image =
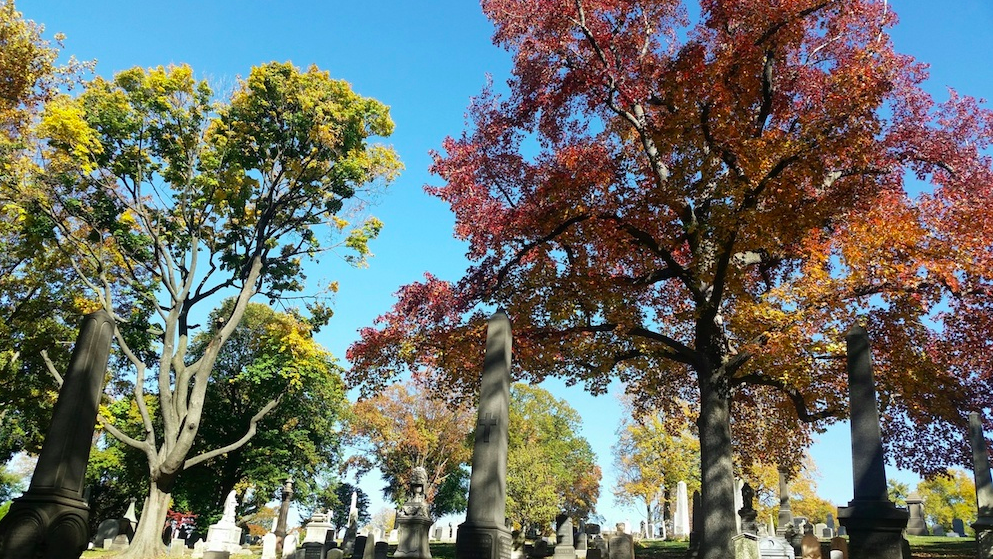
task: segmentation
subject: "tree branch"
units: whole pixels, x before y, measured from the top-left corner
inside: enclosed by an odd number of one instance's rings
[[[829,408],[816,412],[811,413],[802,394],[796,389],[781,381],[764,376],[756,373],[733,378],[731,381],[733,385],[741,385],[746,384],[767,386],[778,389],[782,392],[792,401],[797,413],[798,419],[806,423],[811,423],[831,417],[841,417],[843,410],[836,408]]]
[[[271,400],[250,419],[248,431],[239,439],[228,445],[201,454],[193,458],[187,459],[183,465],[182,470],[187,470],[201,463],[223,454],[230,452],[242,446],[246,443],[256,434],[258,421],[260,420],[280,403],[283,393]]]

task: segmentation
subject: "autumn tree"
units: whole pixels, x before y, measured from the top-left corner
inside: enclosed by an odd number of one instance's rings
[[[330,521],[334,526],[337,532],[347,527],[352,493],[356,493],[356,504],[358,515],[358,522],[360,526],[370,521],[371,517],[369,511],[370,500],[367,494],[361,488],[346,482],[340,482],[325,485],[314,493],[314,498],[308,509],[312,512],[316,510],[324,511],[326,510],[332,512],[332,517]]]
[[[615,377],[647,407],[668,408],[681,399],[693,402],[701,439],[702,507],[706,516],[700,558],[729,558],[734,531],[732,439],[749,441],[750,453],[796,459],[814,428],[848,414],[843,355],[845,330],[860,322],[873,336],[886,450],[902,466],[924,472],[966,457],[963,434],[966,411],[989,404],[990,361],[978,357],[993,326],[990,205],[993,173],[986,151],[993,136],[991,113],[978,100],[953,93],[938,102],[922,89],[927,66],[895,51],[887,31],[898,19],[886,0],[703,0],[694,21],[681,0],[611,2],[603,0],[484,0],[481,7],[497,28],[493,39],[513,55],[513,74],[505,89],[488,88],[471,104],[465,133],[445,140],[432,169],[445,182],[427,191],[450,204],[473,266],[455,285],[434,277],[400,290],[398,303],[351,349],[353,382],[385,383],[397,371],[411,369],[471,392],[486,309],[501,305],[513,321],[518,374],[534,383],[552,374],[601,394]],[[736,413],[775,417],[776,430],[755,430],[747,420],[731,423]]]
[[[373,218],[353,228],[338,215],[369,191],[391,181],[401,167],[392,149],[369,143],[374,136],[388,136],[394,128],[386,105],[355,94],[345,82],[333,80],[315,67],[302,71],[289,64],[272,63],[254,68],[227,100],[215,103],[210,88],[186,66],[120,72],[112,80],[94,79],[78,97],[59,96],[48,103],[41,121],[45,167],[37,182],[48,190],[31,200],[47,221],[46,242],[72,254],[72,269],[88,288],[84,295],[92,307],[106,309],[117,319],[116,348],[132,364],[130,386],[141,422],[137,436],[105,417],[102,427],[146,456],[150,481],[142,517],[126,557],[156,557],[164,552],[159,535],[179,473],[241,447],[255,435],[259,421],[279,403],[279,397],[257,402],[240,435],[218,448],[195,450],[213,369],[256,294],[275,300],[304,292],[303,263],[342,245],[352,250],[351,262],[361,265],[381,224]],[[210,306],[218,306],[221,297],[233,297],[229,313],[210,324],[202,324]],[[327,308],[318,302],[308,308],[316,324],[328,319]],[[148,353],[128,341],[138,332],[152,337]],[[189,348],[198,332],[211,332],[195,358]],[[156,311],[146,321],[140,311],[144,301]],[[148,406],[145,395],[153,395],[158,405]]]
[[[614,459],[614,467],[617,477],[613,491],[618,504],[639,507],[644,514],[648,524],[664,521],[664,512],[667,507],[671,515],[674,511],[677,484],[681,481],[686,482],[689,494],[699,489],[699,440],[693,431],[693,424],[685,420],[682,415],[673,418],[660,413],[649,413],[636,418],[626,419],[618,429],[618,440],[611,448]],[[626,411],[631,411],[630,406],[626,406]]]
[[[917,492],[923,501],[923,511],[929,525],[939,525],[951,530],[954,518],[962,519],[970,536],[974,534],[971,526],[977,519],[975,483],[971,474],[959,469],[950,469],[943,473],[921,481],[917,487]]]
[[[807,518],[812,524],[826,521],[827,514],[837,514],[837,506],[817,494],[818,471],[815,462],[807,455],[795,470],[790,472],[788,485],[791,511],[793,515]],[[754,504],[760,520],[771,517],[775,518],[780,505],[779,482],[779,465],[759,460],[753,462],[741,472],[740,477],[751,485],[755,493],[756,500]]]
[[[46,350],[52,361],[64,368],[75,335],[79,312],[73,295],[80,285],[72,280],[66,256],[38,242],[34,234],[38,222],[21,190],[30,187],[31,177],[37,169],[35,131],[39,114],[60,88],[71,86],[90,65],[82,64],[71,58],[63,65],[58,64],[63,36],[56,34],[53,41],[45,40],[42,25],[24,19],[12,0],[0,2],[0,463],[19,450],[39,451],[58,388],[56,382],[47,372],[41,353]]]
[[[507,491],[507,518],[523,529],[533,527],[543,530],[552,524],[558,514],[564,513],[576,520],[586,519],[594,511],[600,492],[601,469],[589,443],[581,434],[582,416],[563,399],[557,398],[541,387],[518,383],[511,385],[508,427]]]
[[[353,406],[353,416],[350,424],[357,450],[349,460],[361,476],[373,468],[378,468],[387,484],[383,490],[384,497],[401,506],[407,499],[412,468],[420,466],[428,472],[428,482],[425,488],[425,499],[431,506],[431,513],[435,518],[465,510],[468,478],[464,469],[471,457],[468,439],[474,420],[474,410],[464,405],[451,405],[427,392],[415,382],[394,384],[369,398],[361,399]]]

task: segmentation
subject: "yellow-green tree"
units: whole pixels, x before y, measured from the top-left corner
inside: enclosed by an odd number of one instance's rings
[[[699,440],[692,431],[692,421],[686,420],[684,415],[675,416],[659,412],[655,412],[625,421],[618,430],[619,439],[612,449],[617,480],[614,490],[615,498],[619,504],[637,506],[643,510],[647,524],[651,524],[664,519],[663,512],[668,503],[673,511],[676,487],[679,481],[686,482],[689,493],[699,489]]]
[[[968,534],[973,535],[971,524],[977,519],[976,500],[976,490],[974,481],[971,475],[960,469],[948,469],[945,475],[939,475],[921,482],[917,485],[917,492],[923,500],[924,515],[929,525],[941,525],[947,530],[951,529],[953,520],[957,518],[963,520]]]
[[[837,506],[817,495],[817,468],[813,460],[808,457],[803,459],[796,472],[792,474],[788,482],[792,515],[806,517],[810,523],[825,522],[828,513],[836,514]],[[771,517],[776,517],[780,503],[778,482],[779,478],[778,466],[760,461],[753,461],[746,467],[741,475],[742,479],[750,484],[755,491],[756,498],[755,507],[760,522]]]
[[[278,398],[259,402],[241,436],[220,447],[193,451],[204,416],[203,409],[211,375],[222,348],[234,333],[251,299],[259,294],[274,300],[304,290],[302,263],[340,245],[352,249],[351,263],[362,264],[381,224],[373,218],[345,233],[350,225],[338,215],[361,192],[389,183],[402,167],[392,149],[370,143],[375,136],[389,136],[394,128],[386,105],[355,94],[348,85],[313,67],[303,72],[291,64],[270,63],[252,69],[228,99],[215,103],[211,89],[186,66],[120,72],[111,80],[98,78],[88,83],[79,97],[59,96],[47,103],[39,131],[44,143],[45,174],[38,179],[46,191],[31,199],[38,214],[48,219],[38,238],[73,255],[72,270],[85,285],[89,308],[104,308],[117,319],[116,347],[131,365],[131,387],[142,424],[137,437],[105,418],[102,423],[109,432],[146,455],[150,477],[149,492],[133,542],[124,557],[152,557],[164,554],[160,534],[176,479],[182,471],[240,447],[253,436],[258,422],[277,405]],[[229,312],[210,329],[196,320],[224,297],[234,298]],[[195,334],[209,330],[209,339],[195,357],[187,350]],[[330,316],[323,304],[310,306],[312,320],[319,325]],[[136,331],[148,334],[148,350],[128,342]],[[147,320],[129,300],[149,305],[155,312]],[[158,400],[154,408],[145,404],[146,391]]]

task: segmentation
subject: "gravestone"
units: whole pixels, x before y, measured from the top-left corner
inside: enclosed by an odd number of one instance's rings
[[[386,541],[378,541],[375,543],[373,557],[375,559],[387,559],[388,555],[388,551],[389,545]]]
[[[602,558],[607,559],[608,557],[608,542],[601,533],[597,533],[594,537],[593,542],[593,546],[588,550],[587,555],[588,559],[590,557],[590,553],[596,550]]]
[[[501,308],[489,320],[473,451],[466,521],[459,526],[456,542],[456,559],[508,559],[511,547],[511,535],[505,519],[510,370],[511,366],[512,340],[510,320]]]
[[[981,559],[993,559],[993,480],[991,476],[986,440],[983,432],[981,419],[978,413],[972,412],[969,417],[969,437],[972,450],[977,501],[977,520],[971,525],[976,532],[977,550],[977,556]]]
[[[695,490],[692,497],[692,509],[691,528],[689,540],[689,548],[692,552],[698,549],[700,544],[700,540],[703,532],[703,524],[704,516],[701,505],[701,495],[699,491]]]
[[[913,492],[905,499],[909,510],[909,517],[906,530],[907,535],[922,536],[930,535],[924,520],[922,505],[923,501],[917,492]]]
[[[625,533],[622,528],[621,524],[617,524],[615,533],[607,540],[607,551],[609,559],[634,559],[634,540],[632,535]]]
[[[830,539],[834,534],[830,532],[825,523],[816,523],[813,528],[814,532],[813,532],[816,537]]]
[[[357,492],[353,490],[351,498],[346,530],[342,540],[342,550],[346,556],[362,556],[355,553],[355,544],[358,533],[358,524]]]
[[[98,527],[93,539],[94,545],[104,548],[110,548],[104,544],[106,540],[112,540],[117,536],[120,531],[120,521],[112,519],[108,519],[101,522]]]
[[[830,547],[832,551],[840,551],[842,555],[843,559],[848,559],[848,542],[846,539],[839,536],[833,537],[830,543]]]
[[[202,559],[206,551],[206,544],[205,540],[199,540],[194,543],[192,552],[191,557],[195,559]]]
[[[683,481],[679,481],[677,485],[676,503],[672,534],[674,539],[684,539],[688,538],[690,530],[689,517],[689,506],[687,488],[687,484]]]
[[[965,536],[964,523],[963,519],[958,518],[954,518],[952,525],[953,531],[955,532],[960,536]]]
[[[302,554],[302,559],[323,559],[324,555],[324,545],[322,542],[310,541],[301,543],[300,548],[297,552],[296,557],[300,558]]]
[[[760,537],[758,540],[759,554],[762,559],[795,559],[795,553],[793,548],[786,540],[781,537]]]
[[[888,498],[886,476],[868,334],[862,326],[854,326],[847,335],[847,363],[850,398],[854,492],[854,497],[847,507],[838,508],[839,522],[848,529],[850,556],[854,559],[903,559],[903,531],[909,518],[909,511],[897,508]]]
[[[291,533],[286,535],[283,541],[282,556],[286,557],[288,553],[293,553],[297,550],[298,536],[296,533]]]
[[[758,526],[756,521],[757,513],[753,507],[754,491],[748,483],[742,483],[739,491],[741,507],[738,511],[739,525],[741,533],[757,535],[758,531]],[[756,550],[757,548],[757,539],[756,541]]]
[[[17,559],[43,556],[47,559],[78,559],[89,543],[89,507],[84,498],[85,474],[115,326],[113,319],[105,310],[84,316],[53,414],[27,493],[15,499],[0,522],[0,559]]]
[[[602,552],[599,548],[594,547],[589,549],[587,555],[587,559],[606,559]]]
[[[429,530],[433,522],[428,511],[428,505],[424,499],[424,488],[427,483],[427,473],[424,467],[414,467],[411,476],[411,487],[409,493],[412,497],[397,511],[396,522],[399,531],[398,542],[394,557],[414,559],[430,559]]]
[[[262,550],[261,555],[262,559],[276,559],[276,546],[277,538],[275,534],[270,532],[263,536],[262,541]]]
[[[734,559],[760,559],[758,540],[757,536],[750,533],[743,533],[732,537],[732,546],[734,553]]]
[[[360,559],[365,557],[367,544],[369,544],[367,535],[357,535],[355,538],[351,555],[352,559]],[[370,549],[373,545],[369,545]]]
[[[341,548],[333,548],[328,550],[326,554],[325,559],[344,559],[344,554]]]
[[[826,517],[825,523],[829,529],[833,532],[836,530],[836,525],[833,513],[828,513]]]
[[[576,559],[576,551],[574,546],[573,531],[573,527],[571,519],[567,514],[560,514],[556,519],[556,544],[554,550],[554,554],[555,559]]]
[[[946,536],[946,531],[943,526],[939,524],[934,524],[931,528],[932,535],[938,537],[942,537]]]
[[[793,518],[791,509],[790,498],[788,487],[788,471],[784,468],[778,468],[778,480],[780,505],[778,511],[778,524],[775,532],[778,537],[785,537],[787,526],[793,524]]]
[[[309,520],[306,525],[306,530],[304,538],[304,543],[315,542],[323,546],[328,532],[333,532],[334,527],[330,522],[330,513],[326,512],[315,511]]]
[[[332,549],[337,548],[337,543],[335,540],[335,535],[333,530],[325,534],[325,539],[323,547],[324,552],[326,557],[328,551]]]
[[[291,477],[287,477],[281,490],[281,502],[279,512],[277,519],[276,526],[273,532],[277,538],[276,545],[276,554],[279,555],[283,553],[285,538],[287,534],[287,520],[290,503],[293,493],[293,481]]]
[[[585,559],[588,549],[588,535],[583,529],[574,534],[574,545],[576,556],[580,559]]]
[[[237,504],[237,497],[236,490],[231,490],[225,500],[222,517],[217,523],[209,526],[207,536],[207,551],[227,551],[235,554],[241,550],[241,544],[242,528],[235,523],[235,511]]]

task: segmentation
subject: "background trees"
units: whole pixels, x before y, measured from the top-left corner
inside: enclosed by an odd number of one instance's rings
[[[727,558],[734,529],[732,413],[776,416],[775,431],[736,421],[733,434],[756,454],[795,456],[809,440],[811,425],[847,414],[841,355],[843,334],[854,322],[865,324],[874,337],[886,443],[899,465],[926,472],[965,455],[962,438],[936,436],[940,432],[962,433],[965,411],[988,404],[989,363],[979,363],[972,348],[983,346],[990,322],[991,224],[988,213],[993,172],[984,151],[993,137],[991,113],[976,100],[954,94],[937,103],[920,88],[926,68],[894,51],[886,30],[897,20],[888,2],[869,0],[772,4],[755,0],[702,1],[699,18],[690,22],[684,2],[642,2],[486,0],[482,7],[497,27],[494,39],[515,57],[507,95],[488,89],[472,103],[465,133],[446,140],[433,168],[445,183],[429,191],[452,205],[458,237],[468,242],[474,265],[455,286],[431,277],[400,292],[400,302],[352,348],[354,381],[379,381],[404,368],[435,375],[439,386],[471,386],[469,363],[478,363],[484,306],[503,306],[514,321],[516,362],[529,381],[559,375],[601,393],[611,378],[619,378],[640,401],[664,406],[678,398],[694,402],[701,442],[702,502],[707,519],[700,552],[703,559]],[[951,398],[927,399],[931,393],[952,394]]]
[[[474,420],[474,410],[464,405],[450,405],[426,392],[417,383],[400,383],[389,387],[369,398],[360,400],[354,405],[351,429],[359,450],[348,460],[362,475],[374,467],[378,468],[387,484],[383,490],[384,496],[399,505],[405,503],[409,489],[411,469],[418,466],[424,467],[428,474],[428,484],[425,488],[425,498],[431,505],[431,514],[436,518],[447,514],[464,511],[467,504],[468,477],[464,468],[469,462],[472,454],[467,442]]]
[[[369,144],[370,137],[390,135],[393,125],[383,104],[354,94],[347,85],[314,68],[303,72],[289,64],[272,64],[255,67],[226,102],[214,105],[206,83],[194,81],[190,67],[119,72],[112,82],[97,77],[78,98],[58,97],[47,104],[40,131],[46,141],[44,194],[30,199],[49,220],[44,237],[50,245],[72,253],[75,275],[86,283],[91,304],[108,309],[118,319],[117,347],[133,367],[132,391],[142,426],[138,435],[130,435],[109,420],[103,427],[146,456],[151,476],[149,494],[129,556],[154,556],[162,552],[159,534],[178,473],[239,448],[255,434],[257,422],[276,406],[279,398],[257,403],[241,437],[191,457],[204,419],[204,407],[215,363],[256,293],[275,299],[304,289],[301,264],[337,245],[322,238],[342,232],[349,225],[337,214],[364,189],[390,182],[401,167],[391,149]],[[352,250],[351,262],[360,263],[368,253],[367,241],[376,235],[381,224],[372,218],[339,242]],[[197,324],[203,306],[232,293],[230,312],[212,325]],[[188,352],[197,331],[210,331],[199,356]],[[322,305],[309,308],[318,325],[330,316]],[[146,404],[146,390],[159,400],[154,408]],[[152,352],[142,352],[141,339],[151,341]],[[141,309],[150,307],[155,315],[146,318]]]
[[[923,510],[928,526],[941,525],[947,530],[951,530],[953,520],[957,518],[964,521],[966,532],[970,535],[975,535],[971,526],[975,521],[977,516],[976,505],[976,489],[972,474],[959,469],[950,469],[943,475],[938,475],[922,481],[917,487],[917,492],[923,500]]]
[[[542,532],[552,525],[557,514],[565,513],[578,520],[586,519],[594,511],[600,491],[601,470],[587,440],[580,435],[582,418],[565,400],[556,398],[544,388],[515,382],[511,387],[507,477],[507,518],[521,529],[536,528]]]

